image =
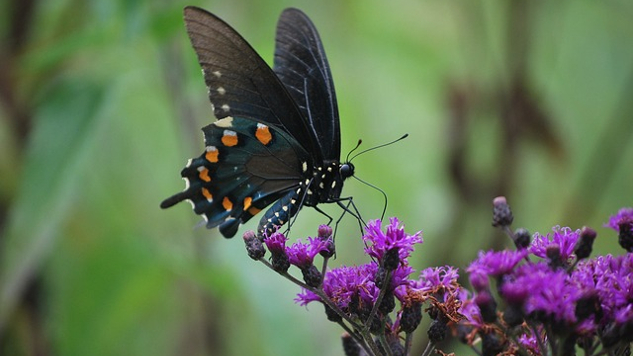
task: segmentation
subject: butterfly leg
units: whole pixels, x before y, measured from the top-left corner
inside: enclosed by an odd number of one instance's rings
[[[318,212],[328,218],[328,223],[327,221],[326,225],[330,225],[333,220],[333,218],[328,214],[324,211],[319,208],[317,206],[312,207]]]
[[[341,198],[335,201],[342,209],[344,211],[336,222],[336,228],[346,213],[348,213],[358,220],[359,226],[360,231],[362,236],[363,231],[363,227],[367,225],[366,224],[361,215],[358,209],[353,201],[353,197],[349,196],[351,197]]]

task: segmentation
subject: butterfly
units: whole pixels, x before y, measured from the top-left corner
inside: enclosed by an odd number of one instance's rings
[[[180,174],[186,182],[186,189],[164,200],[160,208],[168,208],[184,200],[192,204],[194,212],[204,218],[208,228],[218,227],[224,237],[232,237],[237,233],[239,226],[272,204],[261,218],[257,230],[258,236],[262,237],[275,231],[294,217],[303,206],[310,206],[323,213],[316,204],[338,202],[351,198],[341,198],[343,182],[354,174],[354,167],[350,162],[340,163],[341,140],[338,108],[330,68],[318,32],[309,18],[298,9],[288,8],[281,13],[277,26],[274,65],[272,69],[234,29],[215,15],[196,7],[185,7],[184,15],[187,31],[201,67],[216,121],[203,128],[206,149],[200,156],[190,160]]]

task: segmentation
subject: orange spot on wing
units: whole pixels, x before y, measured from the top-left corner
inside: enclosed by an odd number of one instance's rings
[[[226,130],[223,135],[221,139],[222,142],[225,146],[230,147],[237,145],[238,141],[237,135],[236,133],[232,131]]]
[[[199,175],[200,179],[206,182],[210,182],[211,180],[211,179],[209,175],[209,170],[205,168],[199,172]]]
[[[205,198],[210,202],[213,200],[213,197],[209,190],[205,188],[202,188],[202,193]]]
[[[228,197],[224,197],[223,200],[222,204],[225,209],[225,210],[229,211],[232,210],[233,206],[233,204]]]
[[[263,144],[266,145],[272,140],[272,136],[270,132],[269,127],[265,125],[258,124],[255,135],[258,140]]]
[[[219,153],[217,149],[214,147],[210,147],[212,146],[208,147],[207,148],[207,153],[206,151],[205,157],[207,160],[208,161],[212,163],[217,163],[218,161],[218,157]]]
[[[261,210],[262,209],[259,209],[253,206],[252,205],[249,209],[248,207],[248,211],[251,215],[255,216],[254,215],[258,214]]]
[[[252,199],[251,197],[246,197],[244,200],[244,206],[243,210],[245,210],[245,211],[251,207]]]

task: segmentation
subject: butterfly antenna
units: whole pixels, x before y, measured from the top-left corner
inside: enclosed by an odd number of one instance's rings
[[[346,157],[346,162],[349,162],[350,159],[349,158],[352,153],[359,148],[362,143],[362,139],[359,139],[357,145],[350,151],[349,152]]]
[[[352,160],[356,157],[367,152],[380,148],[393,144],[404,139],[409,136],[407,135],[409,134],[405,134],[399,138],[389,142],[373,147],[369,148],[358,153],[351,157],[351,159],[347,159],[348,162]],[[357,146],[348,154],[348,158],[351,153],[358,148],[361,142],[359,139],[359,142]]]
[[[386,213],[386,212],[388,201],[387,195],[383,190],[378,187],[359,178],[354,175],[355,176],[351,176],[360,182],[378,191],[382,194],[384,199],[384,203],[383,210],[381,216],[381,220],[383,220]]]

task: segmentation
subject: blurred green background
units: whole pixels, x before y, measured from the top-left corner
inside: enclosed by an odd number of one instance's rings
[[[546,233],[556,224],[578,228],[587,224],[599,230],[597,253],[619,253],[615,234],[601,227],[620,207],[633,205],[633,3],[629,1],[396,1],[242,1],[4,0],[0,6],[0,355],[342,355],[339,327],[324,320],[321,306],[298,307],[291,301],[299,289],[246,257],[240,237],[226,242],[215,230],[195,229],[199,220],[185,203],[164,212],[157,207],[161,200],[185,187],[178,174],[188,158],[199,155],[204,147],[200,128],[213,120],[202,76],[182,23],[182,7],[198,5],[229,21],[271,64],[277,16],[287,6],[299,7],[311,17],[320,32],[332,68],[341,114],[343,152],[349,151],[362,137],[365,149],[410,133],[409,139],[354,159],[358,177],[383,189],[389,196],[388,216],[399,216],[411,232],[423,229],[425,241],[411,260],[416,269],[449,263],[464,268],[480,249],[507,247],[510,242],[491,227],[491,200],[506,194],[515,214],[515,226]],[[338,257],[333,265],[365,262],[356,221],[346,217],[337,236]],[[365,219],[379,218],[383,203],[380,193],[354,180],[348,180],[343,194],[353,196]],[[293,228],[292,238],[313,236],[323,217],[305,208]],[[414,344],[423,347],[423,329]],[[240,230],[252,229],[258,218]]]

